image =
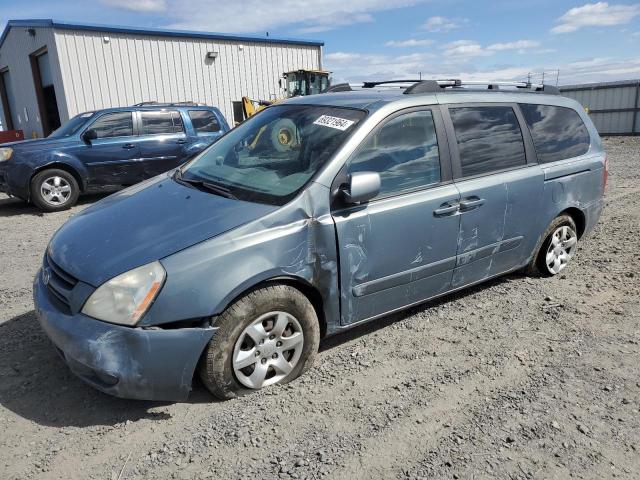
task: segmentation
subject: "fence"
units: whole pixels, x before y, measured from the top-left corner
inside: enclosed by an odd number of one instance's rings
[[[625,81],[563,86],[559,87],[562,95],[575,99],[588,109],[590,116],[601,135],[640,135],[640,80],[629,80]]]

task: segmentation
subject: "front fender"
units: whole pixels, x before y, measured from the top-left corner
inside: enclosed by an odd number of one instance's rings
[[[306,192],[302,197],[262,218],[165,258],[161,260],[167,272],[166,282],[158,298],[142,320],[142,325],[157,325],[187,319],[210,317],[221,313],[237,297],[256,285],[268,280],[280,277],[298,280],[315,288],[320,294],[327,323],[339,322],[338,271],[334,224],[330,213],[321,213],[311,206],[313,194]],[[326,187],[315,184],[314,193],[329,197]]]
[[[80,181],[80,186],[83,191],[86,188],[89,180],[89,173],[84,163],[75,156],[66,152],[53,150],[49,151],[41,151],[35,152],[27,159],[25,163],[34,174],[48,168],[62,168],[71,169],[75,172],[77,177]],[[28,184],[32,174],[27,181]]]

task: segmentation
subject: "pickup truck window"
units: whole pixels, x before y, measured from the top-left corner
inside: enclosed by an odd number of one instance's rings
[[[113,113],[108,113],[99,117],[90,127],[91,129],[95,130],[98,138],[108,138],[128,136],[133,136],[133,129],[132,112],[115,112]]]
[[[189,110],[189,116],[192,122],[193,126],[197,133],[216,132],[220,131],[220,126],[216,117],[211,111],[201,110]]]
[[[163,135],[185,132],[180,114],[176,111],[141,111],[141,118],[142,128],[141,135]]]

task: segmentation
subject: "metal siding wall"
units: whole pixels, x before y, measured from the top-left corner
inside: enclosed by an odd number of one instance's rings
[[[319,47],[275,44],[245,43],[211,40],[64,30],[55,30],[65,86],[69,99],[69,114],[73,115],[89,110],[156,100],[162,102],[190,100],[217,106],[231,124],[233,120],[232,101],[239,101],[244,94],[254,99],[271,99],[281,96],[278,80],[284,71],[302,68],[319,68]],[[205,58],[208,51],[218,51],[218,57],[214,60]],[[104,36],[110,37],[109,44],[103,41]]]
[[[23,130],[26,138],[31,138],[34,133],[39,137],[43,135],[29,55],[45,46],[48,52],[50,71],[53,81],[60,117],[63,123],[68,117],[68,113],[56,46],[52,29],[48,28],[34,28],[36,35],[32,37],[27,33],[26,28],[12,27],[0,49],[0,70],[8,67],[12,78],[13,92],[17,109],[14,115],[18,121],[14,128]],[[2,117],[2,125],[6,127],[6,120]],[[1,107],[0,115],[4,117]],[[27,113],[25,118],[25,108]]]
[[[630,109],[639,107],[640,105],[635,105],[636,97],[636,86],[627,84],[618,86],[614,85],[602,85],[600,89],[596,83],[592,86],[585,86],[583,90],[578,86],[575,90],[565,91],[561,90],[562,95],[574,99],[590,110]],[[600,134],[623,134],[640,133],[640,112],[636,112],[636,123],[635,132],[632,133],[634,112],[589,112],[592,119]]]

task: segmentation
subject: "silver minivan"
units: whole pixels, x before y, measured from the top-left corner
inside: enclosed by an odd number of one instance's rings
[[[72,371],[88,383],[105,392],[127,398],[178,400],[188,397],[196,370],[214,395],[224,399],[294,379],[311,367],[321,339],[362,323],[519,269],[542,277],[562,273],[576,251],[577,242],[593,228],[601,212],[608,165],[597,131],[581,106],[549,87],[520,84],[466,85],[459,81],[422,81],[407,85],[366,84],[361,90],[294,98],[270,107],[235,128],[184,166],[113,195],[72,217],[52,238],[34,283],[34,297],[40,323]]]

